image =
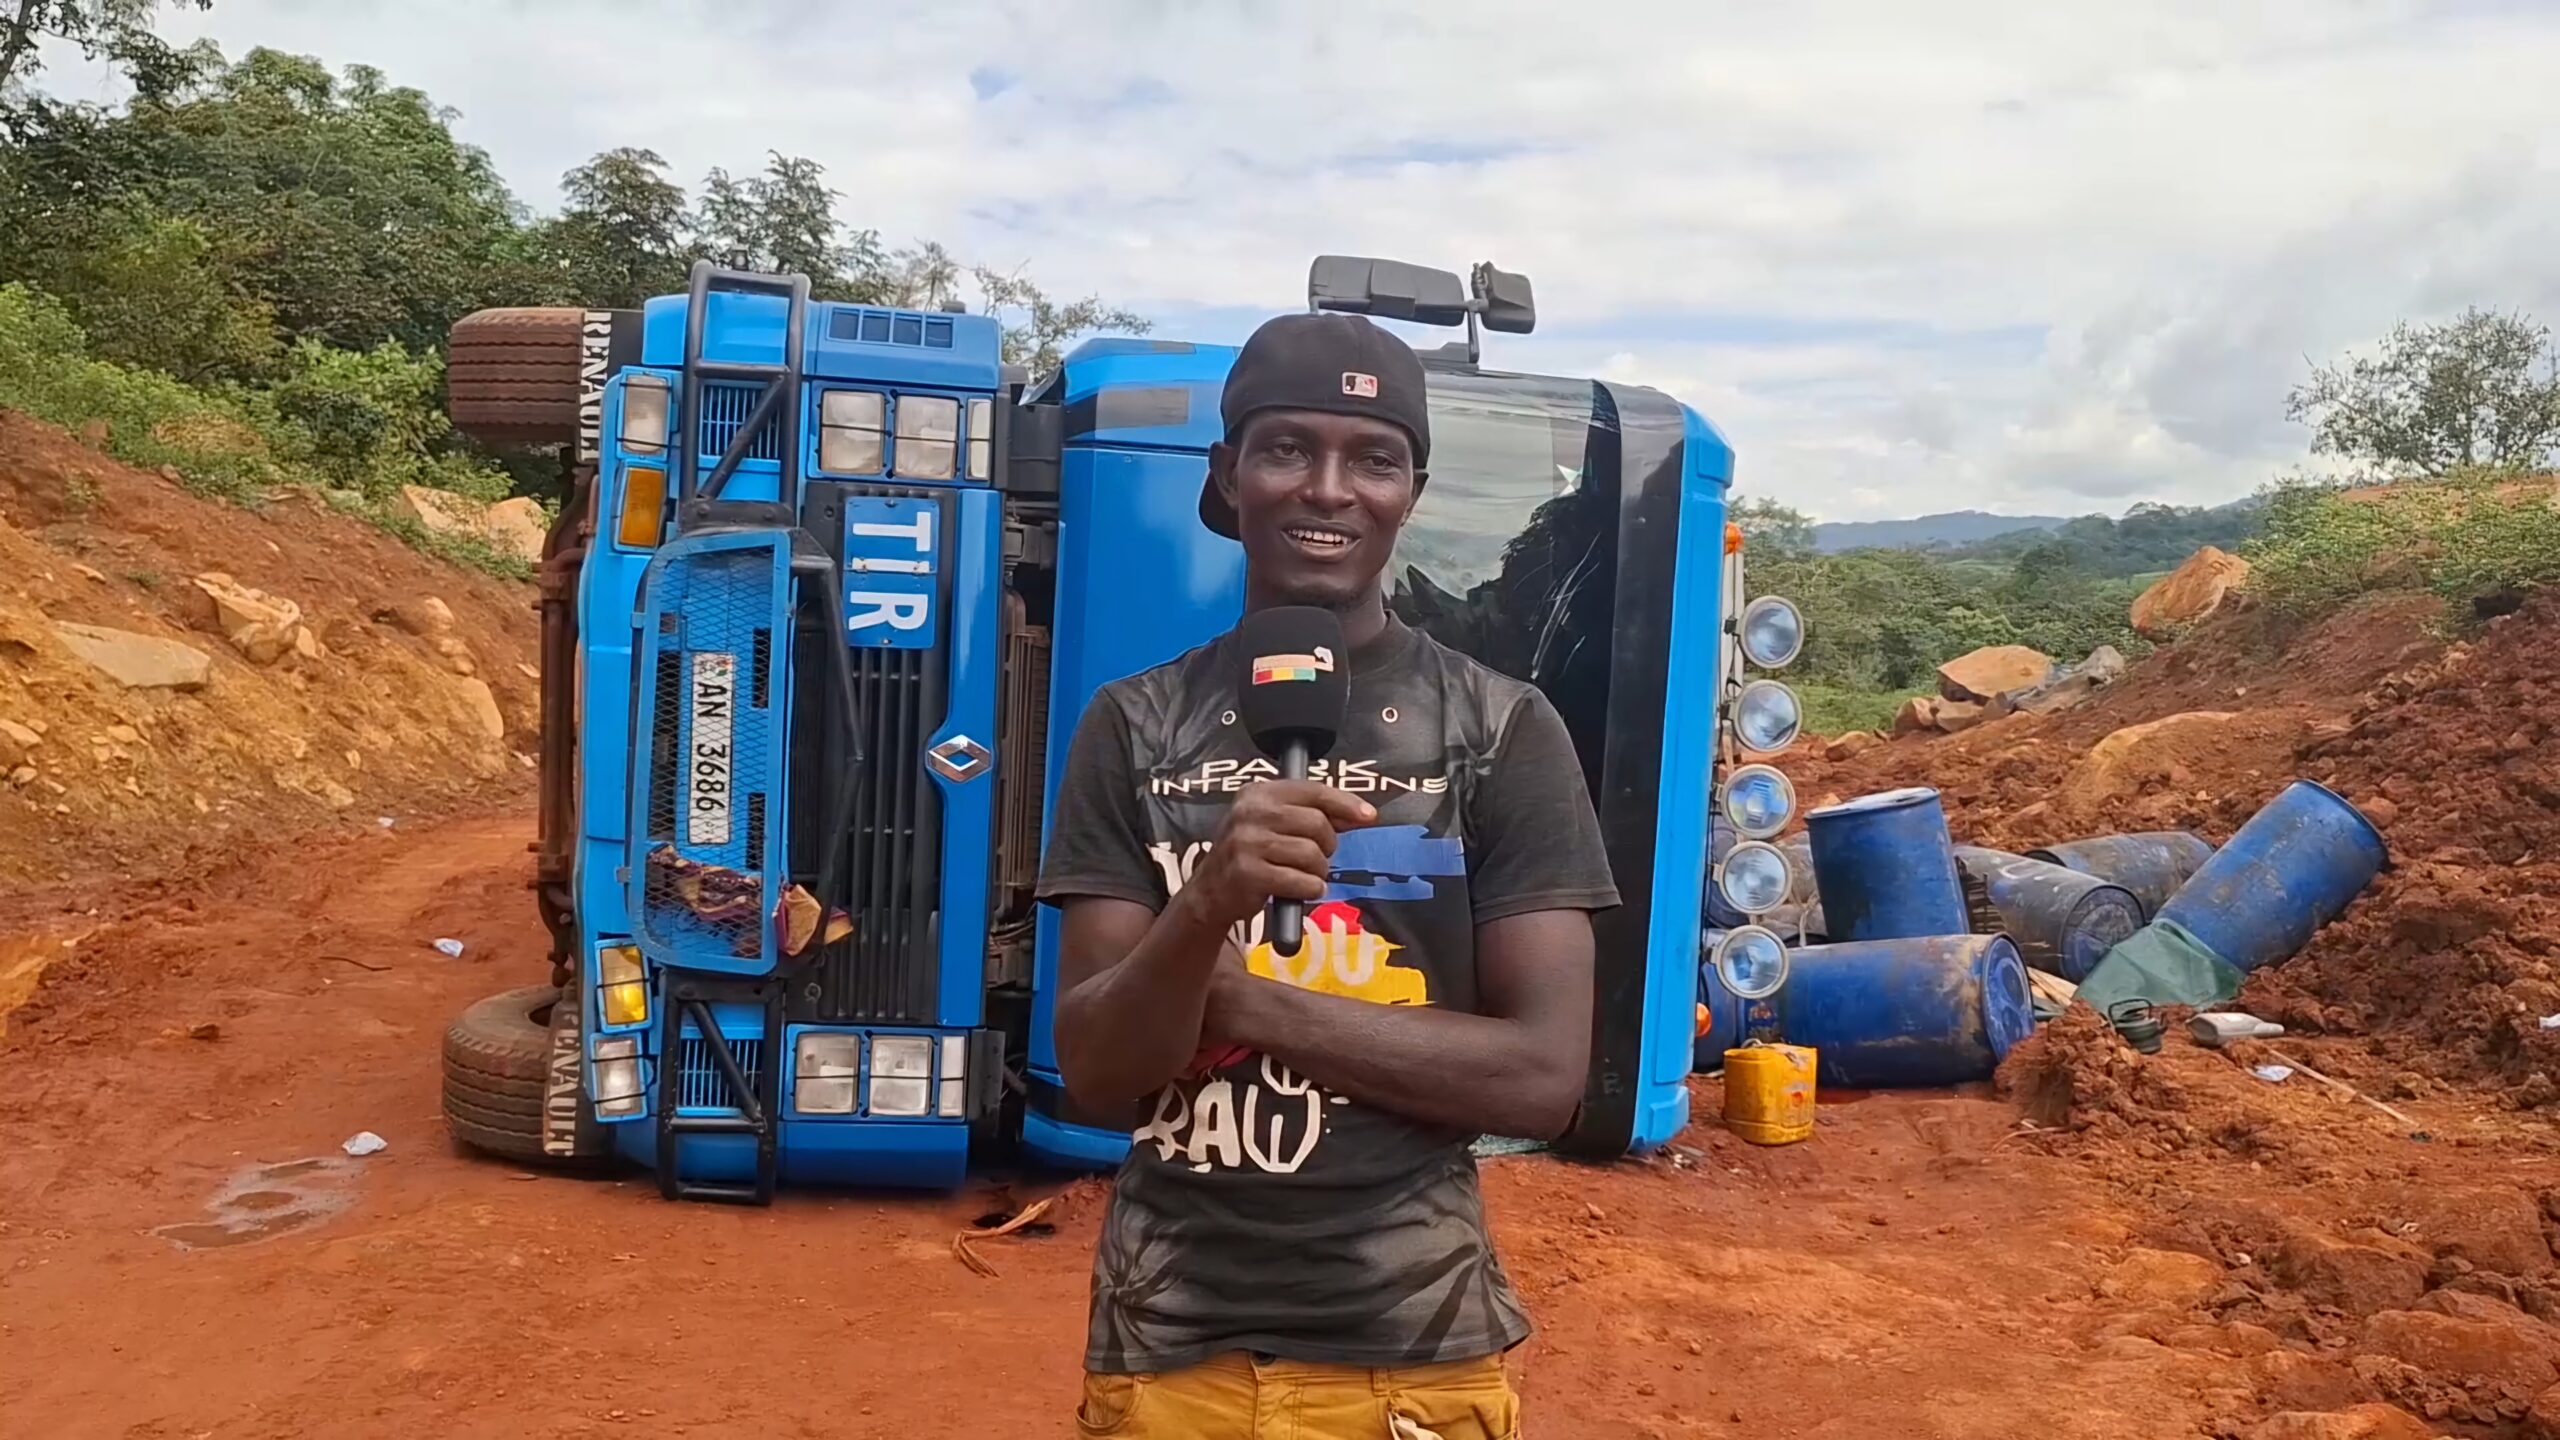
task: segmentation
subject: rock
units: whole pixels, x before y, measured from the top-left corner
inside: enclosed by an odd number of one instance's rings
[[[347,787],[333,780],[324,780],[319,784],[319,792],[322,799],[333,809],[346,809],[353,805],[356,797]]]
[[[492,690],[486,681],[470,677],[457,677],[453,683],[477,719],[482,730],[491,740],[502,739],[505,733],[505,722]]]
[[[2377,1398],[2372,1386],[2339,1361],[2288,1349],[2280,1349],[2248,1359],[2247,1368],[2265,1403],[2290,1410],[2317,1411],[2353,1406]]]
[[[453,492],[412,485],[403,485],[394,506],[396,513],[413,520],[431,533],[452,536],[478,536],[485,505]]]
[[[388,617],[402,629],[411,634],[430,639],[441,636],[452,629],[455,623],[453,612],[440,598],[430,595],[392,607]]]
[[[2356,807],[2376,828],[2387,828],[2398,818],[2399,808],[2395,803],[2384,797],[2377,795],[2356,802]]]
[[[22,789],[33,783],[39,776],[39,772],[34,766],[22,764],[11,770],[7,775],[8,782],[12,787]]]
[[[0,763],[14,764],[42,745],[42,736],[32,728],[12,720],[0,720]]]
[[[2551,1340],[2506,1323],[2461,1319],[2422,1311],[2391,1310],[2369,1318],[2362,1337],[2365,1350],[2402,1361],[2438,1377],[2509,1390],[2522,1396],[2532,1396],[2560,1381],[2560,1364],[2554,1364]]]
[[[2479,1270],[2527,1279],[2552,1269],[2552,1255],[2543,1235],[2540,1208],[2531,1196],[2510,1186],[2413,1186],[2394,1198],[2393,1214],[2418,1225],[2411,1241],[2428,1247],[2435,1256],[2461,1259]]]
[[[1895,736],[1935,731],[1937,708],[1941,702],[1936,697],[1920,696],[1906,701],[1896,715],[1892,727]]]
[[[1986,705],[1977,702],[1957,700],[1941,700],[1936,706],[1934,720],[1937,729],[1946,733],[1957,733],[1981,723],[1989,717]]]
[[[1950,700],[1987,702],[2002,694],[2042,684],[2052,676],[2056,664],[2050,657],[2025,645],[1982,647],[1939,666],[1940,694]]]
[[[2554,1386],[2539,1393],[2532,1402],[2524,1418],[2522,1434],[2528,1440],[2560,1440],[2560,1386]]]
[[[434,648],[450,670],[457,675],[468,677],[477,674],[477,663],[468,644],[456,636],[448,635],[438,638],[434,643]]]
[[[1825,758],[1836,761],[1848,759],[1873,749],[1885,743],[1882,737],[1871,731],[1855,731],[1841,736],[1831,742],[1825,749]]]
[[[2195,623],[2219,610],[2228,595],[2244,583],[2251,569],[2247,561],[2213,546],[2204,546],[2175,571],[2153,585],[2134,601],[2130,611],[2130,624],[2138,634],[2156,641],[2171,638],[2178,629]]]
[[[85,564],[74,563],[70,566],[75,572],[96,583],[105,583],[107,578],[105,574]]]
[[[130,725],[122,724],[108,726],[106,733],[108,739],[118,744],[130,746],[142,743],[141,731]]]
[[[2124,676],[2128,665],[2113,646],[2101,646],[2079,665],[2061,671],[2043,683],[1997,696],[1991,706],[1995,714],[2020,713],[2047,714],[2075,708]]]
[[[76,656],[131,689],[161,688],[190,691],[202,688],[212,676],[212,659],[207,654],[175,641],[103,627],[58,622],[54,627],[57,636]]]
[[[2156,1305],[2185,1309],[2196,1307],[2222,1283],[2223,1268],[2210,1260],[2189,1253],[2136,1248],[2098,1281],[2098,1294],[2104,1298],[2135,1304]]]
[[[255,665],[271,664],[292,649],[303,618],[297,603],[239,584],[227,575],[208,573],[194,577],[193,586],[211,601],[214,628]]]
[[[483,533],[496,548],[530,563],[540,563],[549,525],[538,502],[528,497],[516,497],[490,506],[483,518]]]
[[[297,628],[293,640],[293,650],[296,655],[307,660],[316,660],[322,657],[325,651],[318,634],[307,625]]]
[[[2370,1403],[2335,1412],[2289,1411],[2275,1415],[2242,1432],[2243,1440],[2434,1440],[2436,1429],[2405,1411],[2389,1404]]]
[[[2094,744],[2065,782],[2068,790],[2092,796],[2114,793],[2140,777],[2137,767],[2144,751],[2155,744],[2178,745],[2205,743],[2203,739],[2235,718],[2231,712],[2199,711],[2182,713],[2116,730]]]
[[[2418,1311],[2484,1323],[2529,1325],[2533,1322],[2520,1308],[2498,1297],[2467,1288],[2456,1289],[2449,1286],[2432,1291],[2412,1307]]]
[[[2382,1244],[2357,1244],[2307,1230],[2287,1238],[2268,1267],[2279,1283],[2300,1293],[2309,1303],[2363,1316],[2402,1309],[2415,1303],[2426,1291],[2426,1266],[2416,1254],[2375,1234]]]

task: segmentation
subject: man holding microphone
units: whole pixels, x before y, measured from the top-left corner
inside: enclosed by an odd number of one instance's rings
[[[1080,1434],[1127,1437],[1498,1440],[1519,1433],[1519,1407],[1500,1360],[1530,1329],[1488,1235],[1470,1143],[1481,1133],[1549,1140],[1569,1128],[1582,1097],[1591,1035],[1593,911],[1618,903],[1575,751],[1546,697],[1406,627],[1386,610],[1383,578],[1403,525],[1424,493],[1430,436],[1424,369],[1408,345],[1362,317],[1308,313],[1271,320],[1247,342],[1228,378],[1200,507],[1204,523],[1244,546],[1247,618],[1236,630],[1171,662],[1102,688],[1080,721],[1066,764],[1039,891],[1064,919],[1057,1052],[1070,1099],[1091,1114],[1133,1117],[1133,1144],[1105,1221],[1094,1274]],[[1304,780],[1256,741],[1313,735],[1320,758]],[[1275,906],[1304,941],[1277,947],[1262,937]]]

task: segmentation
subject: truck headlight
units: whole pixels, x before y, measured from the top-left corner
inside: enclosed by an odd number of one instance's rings
[[[640,950],[629,946],[607,946],[599,952],[599,1010],[605,1024],[619,1027],[645,1024],[650,1016],[645,968]]]
[[[1746,658],[1760,668],[1772,670],[1783,668],[1799,656],[1804,642],[1804,627],[1801,614],[1792,602],[1782,597],[1764,596],[1746,606],[1739,624],[1741,647]]]
[[[626,1118],[640,1113],[646,1104],[637,1038],[621,1037],[597,1041],[595,1051],[593,1106],[600,1118]]]
[[[1764,754],[1785,750],[1800,734],[1802,719],[1801,704],[1792,690],[1777,681],[1759,680],[1744,686],[1732,704],[1732,724],[1737,737],[1746,749]]]
[[[861,1062],[861,1038],[858,1034],[803,1034],[797,1042],[794,1089],[794,1109],[803,1114],[849,1115],[855,1110]]]
[[[949,480],[956,474],[960,411],[958,401],[948,397],[900,396],[896,409],[895,473],[902,478]]]
[[[1744,1000],[1764,999],[1783,986],[1790,965],[1783,941],[1771,930],[1755,925],[1738,928],[1727,933],[1715,949],[1714,962],[1718,980],[1726,990]]]
[[[671,388],[663,378],[647,374],[634,374],[625,378],[618,440],[623,450],[642,455],[660,455],[667,449],[671,426]]]
[[[887,417],[886,398],[880,393],[867,391],[831,390],[822,393],[820,404],[821,433],[819,463],[821,470],[843,474],[877,474],[885,469]]]
[[[1723,793],[1723,809],[1726,818],[1745,839],[1764,840],[1780,832],[1792,817],[1796,800],[1791,781],[1778,769],[1762,763],[1737,768],[1727,778]]]
[[[868,1112],[874,1116],[923,1117],[932,1110],[933,1036],[877,1036],[872,1043],[872,1060]]]
[[[1735,845],[1719,866],[1719,888],[1727,903],[1747,916],[1765,913],[1786,901],[1792,880],[1784,855],[1775,847],[1761,841],[1748,841]]]

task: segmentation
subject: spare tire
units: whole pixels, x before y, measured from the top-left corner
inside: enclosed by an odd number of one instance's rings
[[[580,433],[582,329],[586,311],[565,307],[483,309],[457,321],[450,332],[447,359],[448,414],[457,430],[485,443],[527,445],[576,442]]]
[[[475,1149],[522,1162],[549,1165],[576,1165],[596,1159],[608,1150],[588,1106],[579,1104],[576,1153],[566,1161],[544,1149],[546,1083],[553,1043],[551,1020],[562,991],[542,984],[496,994],[471,1005],[448,1027],[443,1046],[443,1100],[448,1124],[456,1138]]]

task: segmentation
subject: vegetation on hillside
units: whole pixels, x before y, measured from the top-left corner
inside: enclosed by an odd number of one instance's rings
[[[442,346],[454,319],[493,305],[628,304],[679,288],[693,259],[809,273],[820,298],[925,305],[961,298],[1004,321],[1009,356],[1039,366],[1084,332],[1144,330],[1143,320],[1094,299],[1058,302],[1016,271],[962,264],[932,242],[892,251],[876,232],[846,227],[820,165],[774,153],[751,175],[715,169],[691,197],[647,149],[611,149],[565,176],[560,214],[532,216],[480,151],[455,137],[452,113],[367,65],[334,73],[320,61],[260,48],[233,60],[207,44],[176,50],[151,34],[152,0],[34,0],[0,9],[0,403],[102,437],[124,459],[173,469],[201,490],[241,499],[278,484],[309,483],[360,496],[371,514],[404,483],[485,496],[524,493],[555,500],[556,466],[540,456],[490,454],[454,433],[442,414]],[[31,88],[39,40],[66,40],[121,67],[135,93],[118,106],[66,102]]]
[[[1767,498],[1737,502],[1733,514],[1749,538],[1746,575],[1751,593],[1790,595],[1808,617],[1807,650],[1789,674],[1806,696],[1809,728],[1823,734],[1872,724],[1903,696],[1930,688],[1934,666],[1981,644],[2026,644],[2069,662],[2106,643],[2134,658],[2149,647],[2129,630],[2129,605],[2145,586],[2205,544],[2237,551],[2252,561],[2251,590],[2282,616],[2309,619],[2376,589],[2429,590],[2442,597],[2457,620],[2513,610],[2526,589],[2560,580],[2560,479],[2546,472],[2560,456],[2560,353],[2536,321],[2471,309],[2442,324],[2397,326],[2372,353],[2321,366],[2287,398],[2288,415],[2314,429],[2312,450],[2336,471],[2272,482],[2247,504],[2206,510],[2139,504],[2117,520],[2094,515],[1959,547],[1815,554],[1810,519]]]

